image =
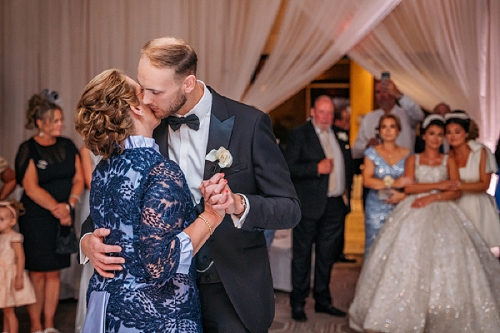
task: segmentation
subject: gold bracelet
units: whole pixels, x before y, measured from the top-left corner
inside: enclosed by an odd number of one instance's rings
[[[200,214],[198,217],[202,219],[205,223],[207,226],[209,230],[210,235],[214,234],[213,233],[212,227],[211,226],[207,219],[205,218]]]

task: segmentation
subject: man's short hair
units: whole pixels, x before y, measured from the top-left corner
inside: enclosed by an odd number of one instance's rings
[[[143,47],[141,51],[141,57],[147,57],[153,66],[160,68],[170,68],[174,69],[177,76],[184,77],[188,75],[196,75],[197,65],[197,55],[193,48],[188,44],[184,40],[172,37],[162,37],[148,41]]]

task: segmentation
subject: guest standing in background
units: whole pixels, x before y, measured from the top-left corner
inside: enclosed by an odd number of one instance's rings
[[[22,245],[23,240],[23,236],[13,229],[17,222],[18,216],[24,212],[22,205],[14,201],[0,201],[0,306],[3,310],[3,332],[14,333],[18,333],[19,323],[15,313],[15,307],[31,304],[35,302],[35,292],[24,267],[25,257]]]
[[[458,182],[456,189],[462,191],[462,196],[457,201],[458,206],[462,209],[475,225],[479,232],[485,240],[488,246],[497,248],[500,244],[500,221],[498,213],[498,208],[493,197],[486,192],[489,187],[492,173],[496,173],[499,170],[494,156],[486,146],[474,140],[469,140],[470,122],[470,116],[464,111],[456,110],[445,115],[446,121],[446,137],[451,147],[450,158],[453,158],[458,166],[460,174],[460,182]]]
[[[398,117],[401,125],[396,142],[398,146],[409,149],[412,153],[415,146],[416,127],[423,118],[425,114],[418,104],[402,93],[390,79],[385,79],[375,84],[375,96],[379,109],[373,111],[365,115],[360,126],[357,136],[352,149],[352,154],[354,159],[358,159],[363,158],[365,151],[369,148],[379,144],[380,142],[376,135],[377,124],[383,115],[392,114]],[[368,190],[365,186],[363,189],[363,203],[365,210],[367,200]]]
[[[332,129],[334,108],[332,100],[329,96],[323,95],[316,98],[310,110],[311,120],[290,132],[289,142],[284,154],[289,167],[291,176],[302,206],[301,221],[293,228],[292,257],[292,291],[290,295],[290,304],[292,308],[292,318],[302,322],[308,320],[304,310],[305,303],[310,291],[311,267],[311,259],[313,244],[315,244],[314,287],[315,311],[341,317],[346,316],[345,312],[333,306],[329,287],[332,267],[335,261],[342,251],[345,218],[347,211],[347,207],[343,197],[346,187],[347,173],[351,171],[345,163],[343,152],[344,146],[339,145],[339,139]]]
[[[375,95],[379,109],[373,111],[365,115],[362,122],[352,150],[353,154],[353,158],[362,158],[365,150],[380,143],[376,135],[376,127],[380,119],[383,115],[392,114],[397,116],[400,120],[401,127],[399,136],[396,141],[397,145],[413,151],[415,143],[415,128],[424,117],[424,113],[420,107],[412,100],[401,92],[390,79],[385,79],[376,83],[375,88]]]
[[[418,135],[416,136],[415,147],[415,153],[420,153],[424,150],[425,146],[425,143],[422,138],[422,126],[421,122],[417,129]],[[435,114],[439,115],[443,117],[448,113],[451,112],[450,106],[447,104],[443,102],[441,102],[436,105],[433,109],[431,114]],[[449,145],[445,139],[444,138],[442,147],[440,148],[442,153],[448,153],[449,149]]]
[[[392,114],[387,114],[380,118],[378,127],[381,144],[367,149],[365,153],[363,175],[363,185],[369,190],[366,197],[365,210],[365,250],[364,254],[366,258],[372,245],[387,217],[393,210],[398,203],[405,198],[405,194],[401,190],[406,186],[412,184],[411,179],[404,176],[404,169],[406,161],[410,153],[409,149],[397,145],[396,141],[401,131],[401,124],[398,117]]]
[[[459,178],[458,169],[454,160],[439,152],[444,136],[444,119],[438,115],[429,115],[423,123],[424,152],[407,158],[404,176],[414,179],[414,183],[405,187],[408,197],[399,204],[388,218],[363,265],[356,289],[354,300],[349,311],[351,328],[359,332],[392,332],[396,333],[411,332],[441,333],[448,332],[480,332],[495,333],[500,332],[500,311],[498,304],[500,297],[500,265],[471,222],[453,200],[460,196],[460,192],[452,188]]]
[[[8,164],[7,160],[0,155],[0,178],[2,185],[0,188],[0,200],[4,200],[9,194],[13,192],[16,186],[15,172]]]
[[[333,126],[332,128],[339,142],[339,144],[342,148],[343,155],[346,166],[346,183],[344,197],[347,209],[346,215],[350,212],[351,208],[350,201],[354,174],[359,174],[359,166],[352,157],[350,142],[350,107],[348,103],[340,103],[338,110],[335,104],[335,99],[331,99],[334,101],[334,115]],[[347,258],[344,253],[345,235],[344,233],[342,236],[340,248],[341,248],[341,252],[337,257],[336,262],[351,263],[356,263],[355,259]],[[344,232],[345,234],[345,222],[344,224]]]
[[[45,333],[59,332],[54,328],[54,317],[59,299],[60,283],[60,270],[70,266],[70,255],[56,254],[56,237],[59,231],[62,234],[68,233],[73,222],[71,212],[78,201],[83,188],[83,177],[78,150],[70,139],[61,137],[63,125],[63,113],[61,107],[56,104],[57,93],[45,90],[38,94],[33,95],[29,101],[26,125],[26,129],[37,129],[38,133],[28,140],[22,143],[18,151],[15,164],[17,181],[24,189],[21,200],[26,210],[25,214],[19,218],[20,231],[24,237],[24,248],[26,255],[26,266],[34,285],[37,303],[27,306],[31,324],[31,332],[40,332],[45,328]],[[44,316],[43,326],[41,320],[42,311]]]

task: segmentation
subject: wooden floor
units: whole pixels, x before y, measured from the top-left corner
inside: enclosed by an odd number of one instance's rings
[[[347,312],[353,299],[355,287],[360,271],[364,246],[364,221],[361,199],[362,186],[358,177],[355,181],[353,192],[352,210],[346,220],[346,233],[345,252],[348,257],[357,259],[356,263],[338,263],[334,265],[330,288],[334,306]],[[338,318],[323,314],[315,314],[314,309],[314,301],[310,296],[306,302],[306,313],[309,320],[304,323],[295,322],[291,317],[291,310],[289,304],[289,293],[275,290],[276,304],[276,312],[275,319],[268,333],[326,333],[339,332],[350,333],[354,332],[348,327],[348,318]],[[73,333],[77,301],[71,299],[61,301],[58,307],[55,320],[56,327],[63,333]],[[25,306],[16,309],[20,325],[19,333],[30,333],[29,326],[29,318]],[[0,324],[4,316],[0,315]]]

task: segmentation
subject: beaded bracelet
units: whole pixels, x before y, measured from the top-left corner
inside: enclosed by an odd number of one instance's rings
[[[207,226],[209,230],[210,235],[214,234],[213,233],[212,227],[211,226],[207,219],[205,218],[200,214],[198,217],[202,219],[205,223]]]

